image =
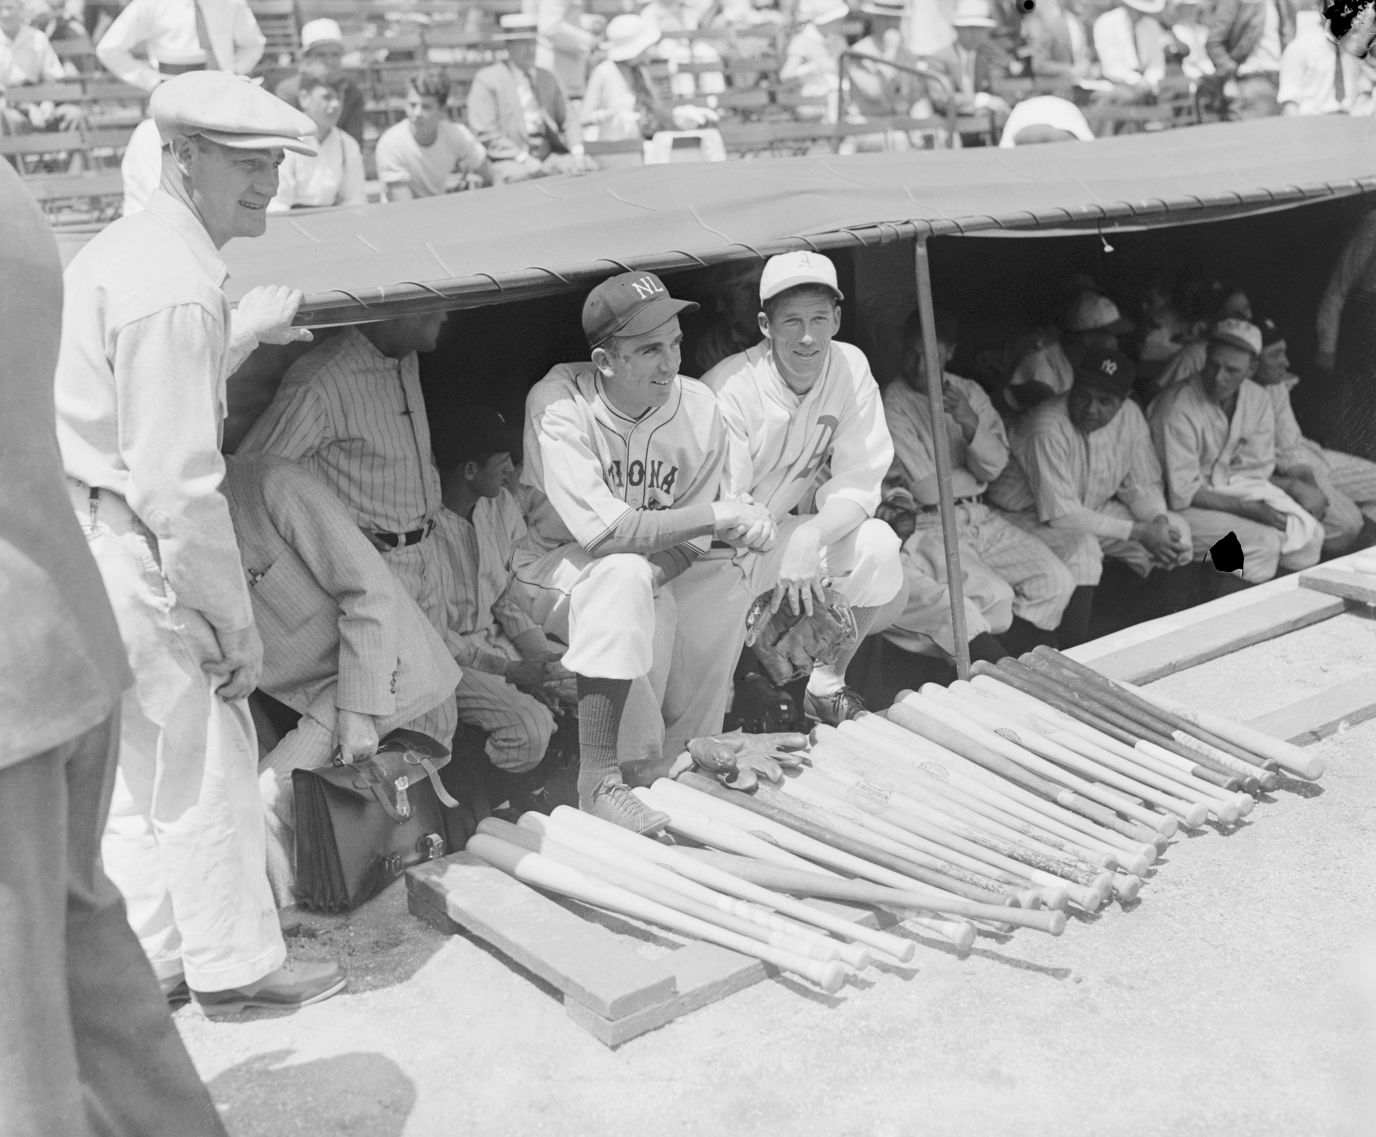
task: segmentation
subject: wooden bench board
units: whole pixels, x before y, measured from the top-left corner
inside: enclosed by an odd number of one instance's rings
[[[1301,587],[1353,601],[1368,604],[1376,604],[1376,574],[1355,572],[1327,565],[1321,565],[1300,574],[1299,583]]]
[[[1312,744],[1344,727],[1352,726],[1376,717],[1376,677],[1366,675],[1335,686],[1255,719],[1248,725],[1301,746]]]

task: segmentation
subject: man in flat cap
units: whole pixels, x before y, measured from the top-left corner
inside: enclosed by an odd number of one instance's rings
[[[1104,556],[1123,562],[1140,577],[1191,563],[1190,528],[1182,516],[1167,511],[1161,470],[1144,415],[1131,398],[1136,370],[1130,358],[1115,349],[1093,348],[1076,364],[1072,390],[1041,403],[1016,425],[1011,438],[1013,459],[990,489],[990,495],[1010,516],[1011,521],[1034,533],[1059,554],[1071,570],[1077,589],[1094,589],[1101,580]],[[1187,607],[1192,598],[1186,577],[1171,579],[1183,591],[1172,597],[1174,608]]]
[[[1260,584],[1272,578],[1279,568],[1295,570],[1312,566],[1318,561],[1325,531],[1319,521],[1270,480],[1277,469],[1275,412],[1268,394],[1250,379],[1263,346],[1260,330],[1248,321],[1230,318],[1217,322],[1210,334],[1204,370],[1166,389],[1149,405],[1148,416],[1153,442],[1164,471],[1168,506],[1182,514],[1191,531],[1194,556],[1201,559],[1223,536],[1234,532],[1243,549],[1242,580]]]
[[[114,222],[79,252],[66,271],[61,349],[55,381],[58,438],[71,496],[104,580],[136,678],[123,700],[118,777],[103,849],[106,870],[125,895],[130,921],[168,994],[191,991],[211,1016],[252,1006],[291,1007],[340,991],[345,979],[334,963],[289,965],[265,871],[264,828],[255,775],[256,743],[245,699],[258,680],[262,653],[222,484],[225,471],[220,449],[228,376],[258,343],[310,338],[290,327],[302,295],[281,287],[251,290],[240,302],[232,326],[219,249],[232,238],[262,235],[285,147],[301,148],[311,120],[246,80],[207,70],[172,78],[155,89],[149,106],[164,144],[162,180],[144,212]]]

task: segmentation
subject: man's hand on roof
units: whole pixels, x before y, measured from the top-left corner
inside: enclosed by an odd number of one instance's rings
[[[241,332],[254,334],[259,343],[284,344],[295,342],[310,342],[314,335],[308,328],[294,327],[292,323],[304,298],[301,290],[279,285],[268,285],[250,289],[239,302],[234,312],[233,319],[236,340]]]

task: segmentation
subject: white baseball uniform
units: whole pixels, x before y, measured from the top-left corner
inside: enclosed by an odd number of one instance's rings
[[[710,390],[678,375],[667,403],[634,420],[621,413],[603,394],[600,374],[592,363],[556,365],[529,393],[526,404],[523,481],[534,490],[527,531],[514,552],[512,596],[553,635],[569,645],[562,662],[577,675],[634,680],[626,714],[652,720],[641,754],[618,753],[622,761],[649,756],[656,745],[678,748],[689,738],[720,731],[721,720],[704,720],[694,695],[705,670],[730,648],[700,634],[713,603],[712,566],[695,563],[708,545],[727,452],[726,431]],[[658,568],[671,579],[657,588],[653,581]]]
[[[1161,470],[1144,415],[1134,402],[1126,399],[1112,420],[1087,436],[1073,425],[1068,410],[1068,395],[1058,395],[1035,408],[1014,429],[1011,442],[1012,461],[990,489],[991,500],[1010,513],[1010,520],[1050,545],[1071,569],[1077,585],[1095,585],[1101,580],[1103,555],[1122,560],[1141,576],[1147,576],[1154,564],[1146,548],[1131,539],[1132,524],[1167,513]],[[1182,516],[1172,513],[1171,522],[1188,541],[1189,526]],[[1188,552],[1181,557],[1181,564],[1192,559]]]
[[[1001,473],[1009,459],[1009,446],[1003,422],[982,389],[973,381],[947,373],[942,383],[963,393],[980,422],[968,443],[951,413],[942,414],[951,458],[951,492],[955,500],[961,558],[976,572],[992,573],[1006,581],[1013,591],[1012,613],[1047,631],[1057,628],[1076,584],[1070,573],[1052,549],[987,506],[982,499],[990,482]],[[885,497],[916,508],[916,529],[913,537],[941,540],[934,441],[930,405],[927,395],[899,377],[883,390],[883,407],[894,442],[895,458],[885,480]],[[907,608],[897,624],[910,631],[925,631],[930,624],[943,628],[947,617],[923,610],[928,598],[921,589],[911,592]]]
[[[1168,505],[1181,513],[1190,526],[1194,556],[1201,557],[1228,532],[1235,533],[1244,553],[1243,579],[1257,584],[1273,578],[1278,566],[1297,570],[1317,563],[1323,539],[1323,526],[1269,480],[1275,468],[1275,419],[1271,401],[1262,388],[1248,379],[1241,384],[1232,416],[1227,415],[1205,392],[1202,375],[1196,374],[1162,392],[1149,407],[1148,416],[1153,442],[1164,469]],[[1263,500],[1288,515],[1289,523],[1285,532],[1228,512],[1195,508],[1191,504],[1202,487],[1250,500]]]

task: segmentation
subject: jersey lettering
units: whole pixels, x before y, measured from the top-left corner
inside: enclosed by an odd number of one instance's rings
[[[833,415],[819,415],[816,425],[820,430],[817,441],[806,463],[795,476],[795,480],[807,481],[812,479],[822,467],[830,455],[831,445],[840,420]]]
[[[634,460],[629,464],[627,472],[629,484],[633,487],[638,487],[643,483],[645,470],[644,465],[640,460]]]

